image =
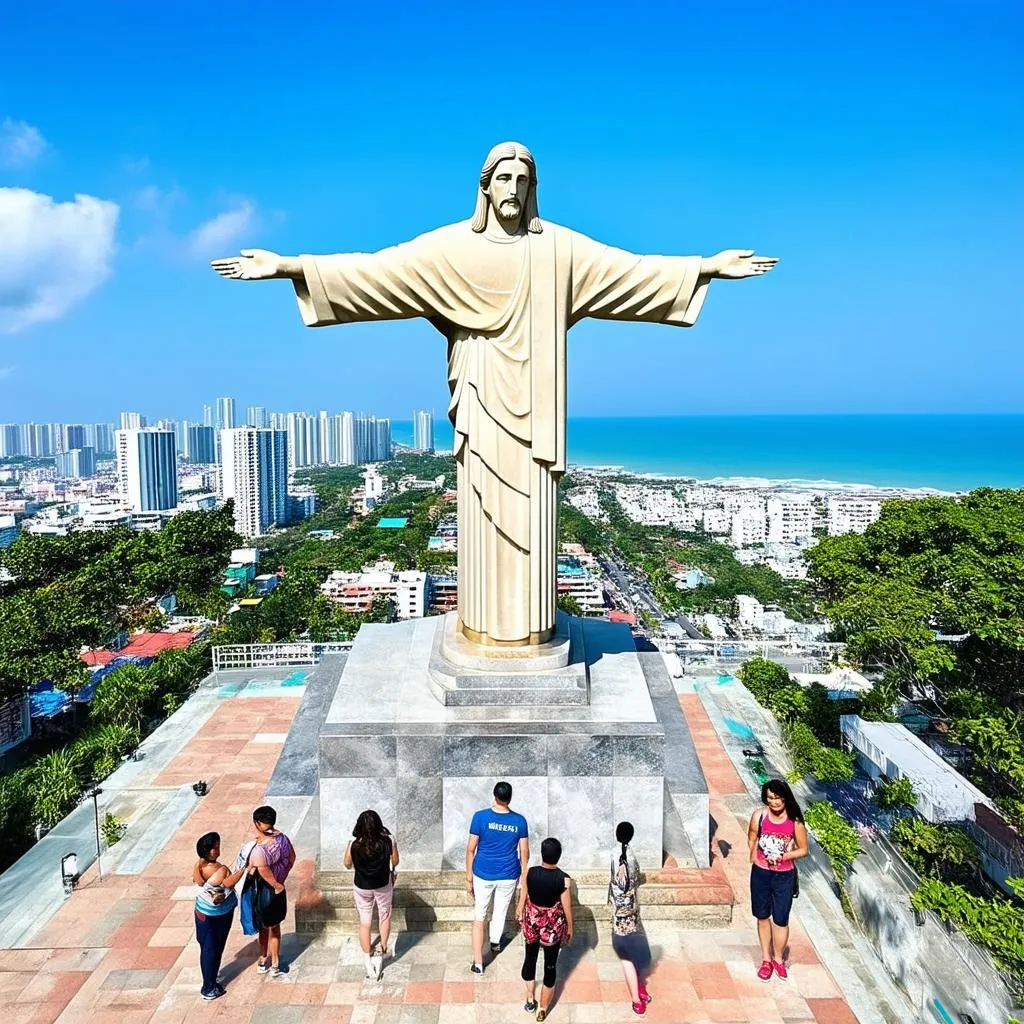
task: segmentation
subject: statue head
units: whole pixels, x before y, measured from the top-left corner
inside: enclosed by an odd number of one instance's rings
[[[504,224],[525,224],[530,233],[541,233],[542,225],[538,215],[536,194],[537,180],[535,161],[530,151],[519,142],[507,142],[495,145],[488,154],[481,170],[476,206],[471,226],[478,234],[486,229],[488,210],[493,207],[496,215]]]

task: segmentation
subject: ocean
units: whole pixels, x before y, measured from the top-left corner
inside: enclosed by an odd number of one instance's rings
[[[747,478],[759,480],[852,484],[954,491],[986,486],[1024,488],[1024,415],[817,415],[727,416],[723,415],[637,418],[570,418],[566,427],[570,463],[588,466],[620,466],[634,472],[686,476],[707,480]],[[435,443],[439,449],[452,450],[452,430],[446,416],[435,419]],[[397,442],[412,443],[412,421],[394,421],[393,434]]]

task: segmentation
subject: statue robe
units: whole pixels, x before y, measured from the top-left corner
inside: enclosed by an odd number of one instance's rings
[[[448,339],[448,371],[458,473],[458,609],[463,632],[476,642],[519,645],[545,642],[553,632],[556,613],[556,486],[565,468],[566,330],[583,317],[692,326],[703,303],[708,281],[699,277],[700,257],[640,256],[607,246],[571,230],[545,222],[542,232],[497,241],[461,222],[376,253],[301,256],[303,277],[294,281],[299,308],[306,326],[425,317]]]

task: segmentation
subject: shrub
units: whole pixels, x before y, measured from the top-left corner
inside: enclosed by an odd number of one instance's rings
[[[91,718],[102,724],[121,724],[141,732],[142,724],[149,716],[154,699],[157,693],[157,678],[147,670],[134,665],[129,665],[117,669],[104,678],[97,686],[91,707]]]
[[[887,809],[905,808],[913,808],[917,802],[917,795],[909,778],[903,777],[897,779],[884,781],[879,786],[876,795],[876,799],[880,807]]]
[[[807,806],[805,813],[806,824],[813,833],[819,845],[828,857],[839,893],[840,901],[847,916],[854,917],[846,886],[846,870],[862,851],[857,830],[846,822],[828,801],[821,801]]]
[[[975,896],[959,885],[933,878],[923,879],[911,897],[911,905],[916,910],[933,910],[943,920],[955,924],[968,939],[984,947],[990,952],[997,967],[1011,976],[1014,988],[1019,991],[1024,978],[1024,909],[1018,904],[1001,897],[987,898]],[[1016,889],[1023,879],[1010,879],[1011,888]]]
[[[101,831],[105,843],[108,848],[116,844],[123,836],[126,830],[126,826],[122,819],[108,812],[107,811],[101,824]]]
[[[807,775],[814,775],[820,782],[840,782],[852,779],[854,771],[854,756],[836,748],[823,746],[808,725],[799,721],[784,727],[783,733],[785,741],[793,761],[793,770],[790,774],[791,781],[797,781]]]
[[[92,727],[70,745],[70,749],[80,762],[82,776],[87,781],[100,781],[112,773],[117,767],[122,757],[135,747],[139,741],[139,733],[131,727],[121,724],[107,724]]]
[[[19,854],[24,841],[32,832],[34,795],[32,791],[31,780],[27,771],[23,770],[0,776],[0,843],[3,847],[2,862],[0,867],[5,866]]]
[[[894,823],[889,835],[907,861],[919,875],[946,880],[966,880],[977,875],[980,869],[980,856],[978,848],[969,835],[961,829],[949,824],[935,824],[919,819],[903,819]]]
[[[31,774],[31,783],[35,793],[32,812],[33,822],[47,828],[52,828],[76,806],[80,797],[83,779],[80,760],[69,747],[51,753],[39,759],[28,770]]]

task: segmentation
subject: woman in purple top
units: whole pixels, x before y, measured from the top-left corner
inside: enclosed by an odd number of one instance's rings
[[[273,898],[261,909],[259,939],[260,956],[257,962],[257,969],[260,974],[270,973],[273,978],[286,973],[280,963],[281,923],[287,914],[287,901],[284,883],[295,861],[295,851],[288,837],[276,829],[276,811],[270,806],[261,806],[252,813],[257,843],[250,854],[249,861],[263,881],[273,889]]]

